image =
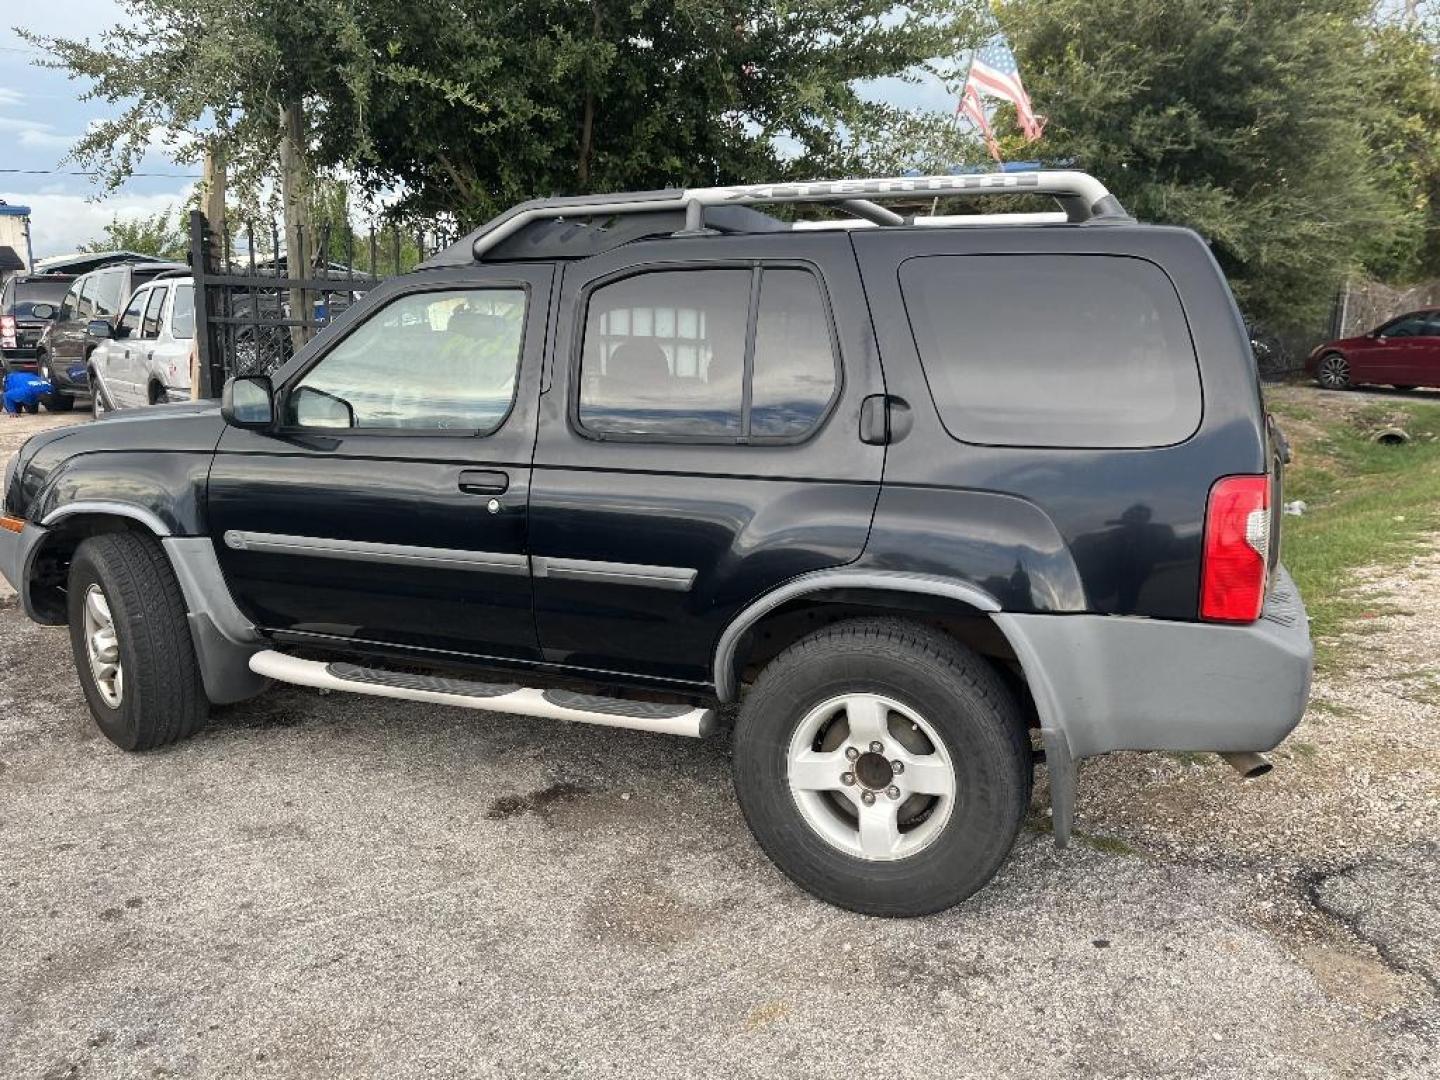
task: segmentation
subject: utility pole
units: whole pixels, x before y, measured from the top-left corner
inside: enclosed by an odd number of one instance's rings
[[[222,267],[227,178],[224,150],[211,145],[206,151],[202,172],[202,198],[201,209],[209,235],[209,243],[202,255],[206,265],[193,267],[198,287],[204,289],[204,274],[215,267],[221,273],[227,272],[228,268]],[[208,370],[202,374],[200,368],[202,355],[209,357],[209,346],[202,352],[199,335],[209,333],[210,327],[197,318],[190,354],[191,380],[191,398],[198,399],[203,394],[213,394],[216,388],[211,385],[212,376]],[[196,296],[197,312],[208,311],[207,297]]]
[[[301,279],[309,276],[310,268],[309,245],[311,241],[308,219],[308,188],[305,158],[305,129],[302,102],[297,98],[281,107],[281,136],[279,148],[282,203],[285,228],[286,256],[286,275],[292,279]],[[308,321],[311,317],[308,292],[302,288],[292,286],[289,291],[290,319]],[[298,352],[309,339],[310,325],[295,325],[290,328],[294,350]]]

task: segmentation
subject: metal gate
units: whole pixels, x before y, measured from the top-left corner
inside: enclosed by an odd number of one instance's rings
[[[448,236],[437,231],[408,233],[394,225],[368,231],[368,238],[357,234],[348,222],[315,226],[310,237],[302,236],[301,251],[311,247],[317,253],[308,265],[291,272],[278,224],[248,222],[233,231],[226,222],[220,230],[211,230],[202,214],[193,210],[190,216],[190,258],[196,289],[197,394],[201,397],[218,397],[226,379],[238,375],[271,374],[367,291],[388,277],[407,271],[448,242]]]

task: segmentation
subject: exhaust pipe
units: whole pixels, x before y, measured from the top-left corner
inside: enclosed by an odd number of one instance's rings
[[[1223,752],[1218,755],[1245,779],[1259,778],[1272,770],[1273,765],[1263,754],[1252,752]]]

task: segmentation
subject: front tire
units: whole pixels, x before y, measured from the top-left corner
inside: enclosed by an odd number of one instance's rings
[[[938,630],[896,619],[856,619],[825,628],[791,646],[767,666],[744,701],[734,735],[734,776],[740,805],[761,847],[788,877],[821,899],[864,914],[906,918],[945,910],[974,893],[994,876],[1010,851],[1029,803],[1032,771],[1026,726],[1016,701],[993,668],[980,657]]]
[[[1350,368],[1346,359],[1341,354],[1332,352],[1321,357],[1317,365],[1317,383],[1323,388],[1330,390],[1346,390],[1352,385]]]
[[[162,746],[190,735],[204,723],[209,710],[189,630],[184,602],[170,563],[159,543],[150,537],[124,532],[99,535],[84,541],[74,554],[68,581],[68,619],[75,666],[90,710],[103,734],[123,750],[140,751]]]
[[[92,368],[89,374],[89,382],[91,389],[91,406],[92,418],[98,420],[110,411],[104,399],[103,393],[100,389],[94,370]]]

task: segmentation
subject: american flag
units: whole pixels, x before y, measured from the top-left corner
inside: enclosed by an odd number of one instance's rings
[[[1015,106],[1022,131],[1027,141],[1034,141],[1040,137],[1044,123],[1043,118],[1037,117],[1019,74],[1017,62],[1003,35],[996,34],[973,55],[964,89],[966,93],[973,87],[978,94],[1011,102]],[[962,92],[961,110],[965,111],[964,97]]]
[[[957,109],[957,114],[964,115],[984,137],[988,150],[993,158],[999,162],[1001,156],[998,144],[988,120],[983,103],[978,92],[973,84],[967,82],[962,93]]]

